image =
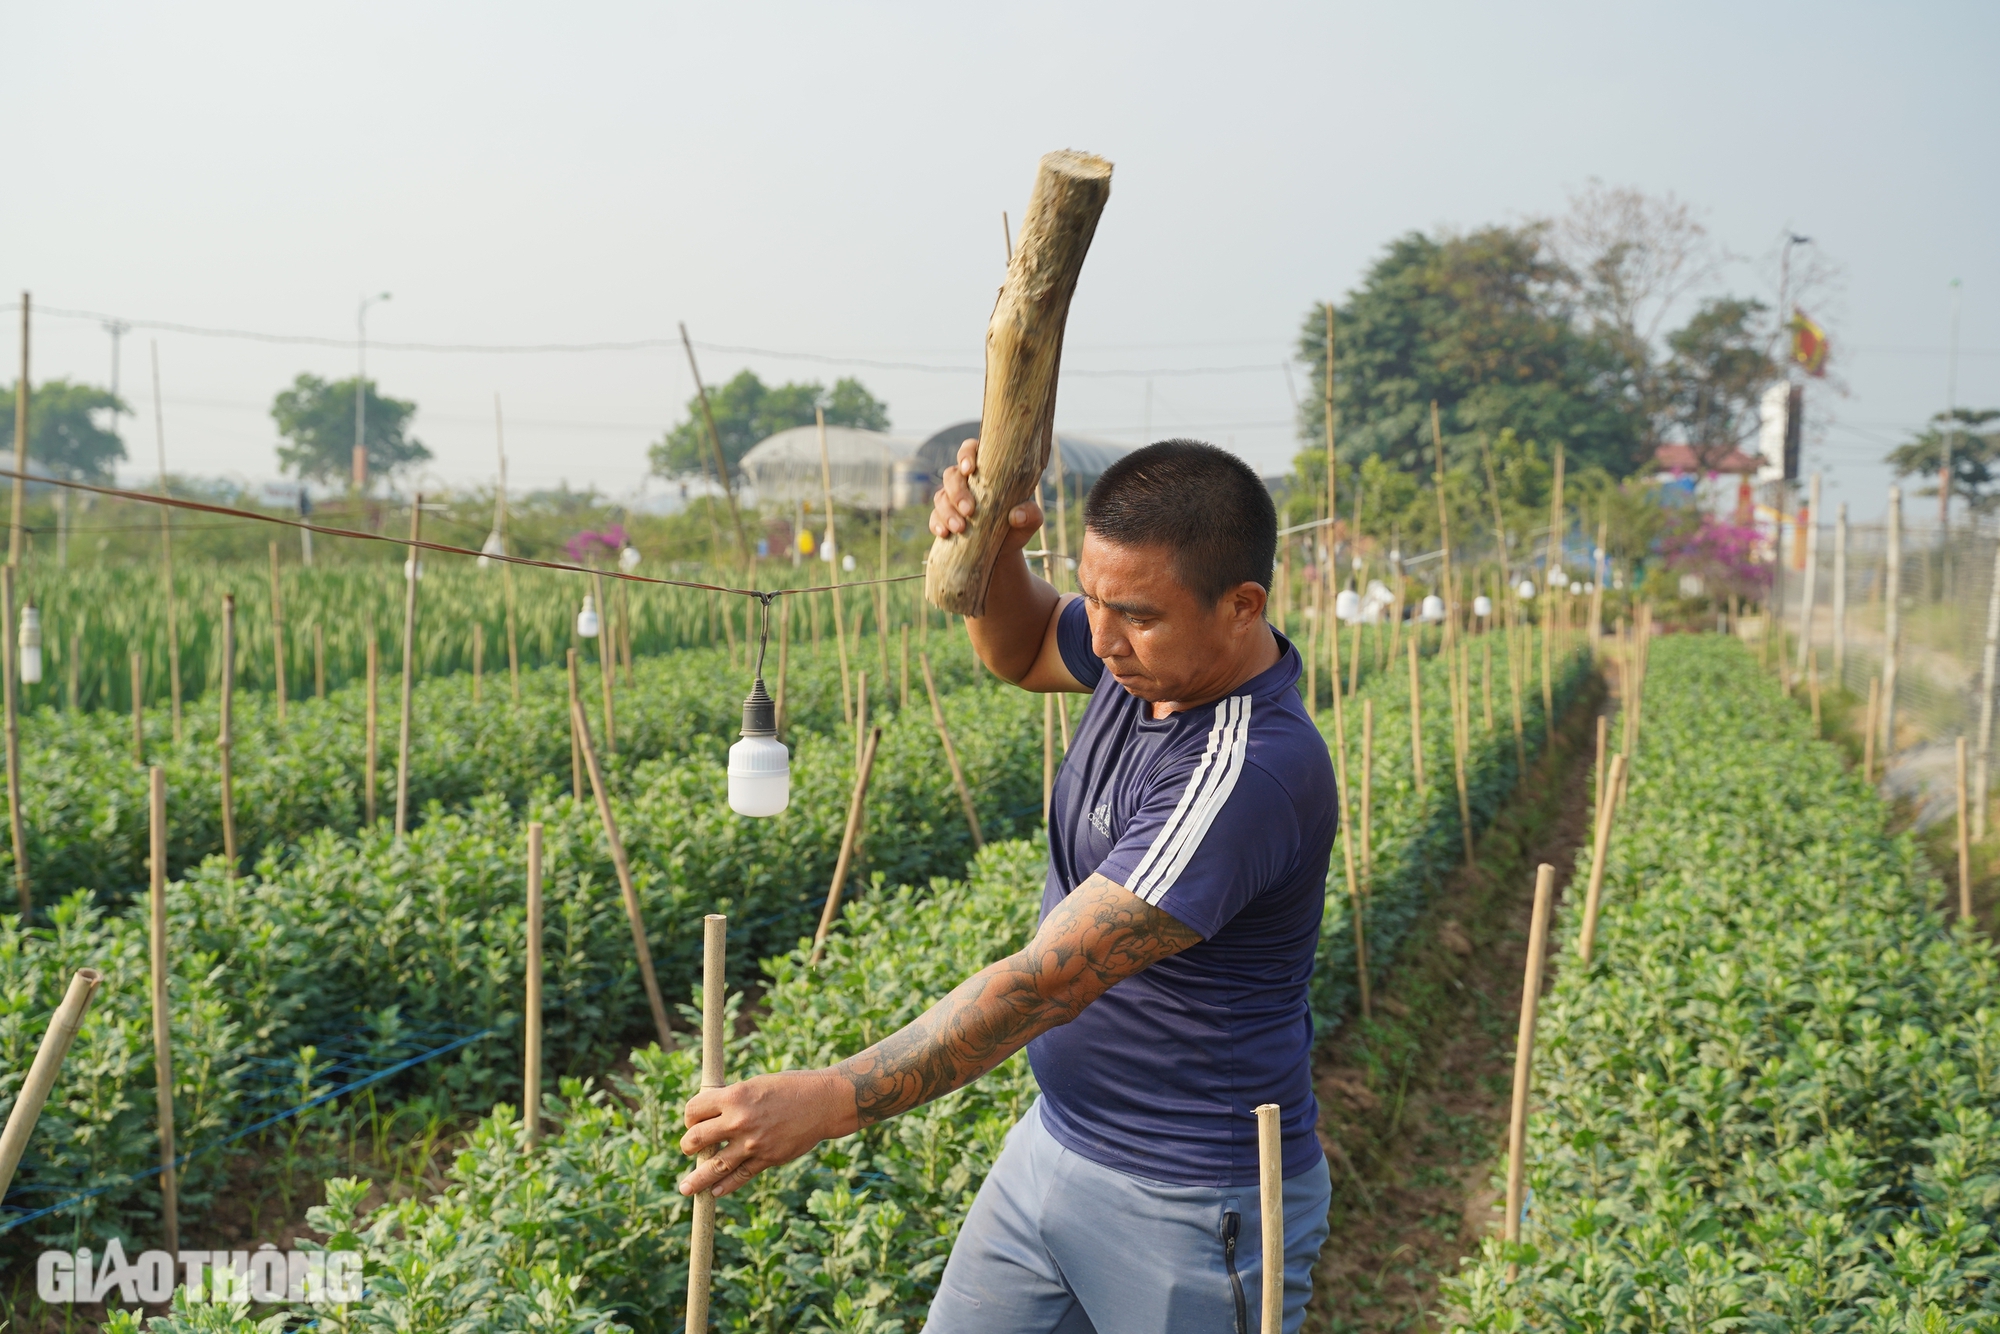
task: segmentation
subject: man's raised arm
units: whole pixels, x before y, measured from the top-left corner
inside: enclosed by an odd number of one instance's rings
[[[1064,595],[1033,574],[1023,551],[1044,520],[1037,500],[1032,498],[1015,507],[1009,517],[1009,531],[995,565],[983,616],[967,619],[974,650],[995,674],[1030,691],[1088,693],[1064,663],[1055,637],[1059,608],[1074,595]],[[945,470],[942,487],[935,493],[930,529],[937,538],[964,532],[977,504],[967,479],[977,471],[977,441],[967,439],[960,447],[958,462]]]

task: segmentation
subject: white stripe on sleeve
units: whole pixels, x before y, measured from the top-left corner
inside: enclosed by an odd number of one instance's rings
[[[1148,904],[1156,904],[1175,884],[1233,790],[1245,758],[1251,710],[1251,696],[1230,697],[1219,709],[1202,759],[1193,772],[1177,806],[1133,874],[1130,890]]]

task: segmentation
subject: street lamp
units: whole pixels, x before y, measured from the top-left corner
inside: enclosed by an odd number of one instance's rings
[[[390,300],[392,294],[385,291],[375,296],[364,298],[359,304],[357,315],[357,371],[355,395],[356,403],[356,419],[352,463],[353,484],[358,491],[365,492],[368,482],[365,442],[365,318],[368,308],[373,304]]]

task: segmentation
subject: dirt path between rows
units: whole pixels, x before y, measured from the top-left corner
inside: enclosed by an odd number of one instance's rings
[[[1315,1078],[1333,1183],[1330,1238],[1322,1254],[1305,1329],[1323,1334],[1434,1329],[1440,1284],[1500,1221],[1493,1167],[1504,1149],[1516,1031],[1536,864],[1554,864],[1559,898],[1589,830],[1595,718],[1605,704],[1595,688],[1570,711],[1552,746],[1532,769],[1514,801],[1476,846],[1477,866],[1453,876],[1403,944],[1366,1022],[1352,1017],[1315,1054]]]

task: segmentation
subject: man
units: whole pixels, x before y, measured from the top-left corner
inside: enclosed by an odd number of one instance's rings
[[[1203,443],[1167,440],[1121,458],[1090,491],[1077,575],[1083,596],[1061,595],[1032,574],[1021,551],[1042,522],[1034,502],[1015,507],[982,616],[969,622],[974,648],[996,673],[1030,690],[1093,693],[1055,787],[1041,925],[1028,947],[969,978],[907,1028],[831,1069],[765,1076],[699,1094],[688,1103],[684,1152],[721,1148],[680,1186],[727,1194],[760,1171],[965,1085],[1026,1045],[1042,1096],[1010,1134],[956,1241],[925,1327],[934,1334],[1165,1334],[1255,1330],[1262,1257],[1254,1106],[1274,1102],[1282,1108],[1287,1332],[1302,1324],[1313,1262],[1326,1235],[1330,1184],[1315,1129],[1307,1000],[1336,825],[1330,755],[1298,699],[1299,654],[1263,617],[1276,549],[1276,512],[1258,476],[1236,457]],[[933,533],[960,533],[972,513],[976,442],[966,441],[934,501]]]

